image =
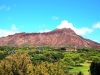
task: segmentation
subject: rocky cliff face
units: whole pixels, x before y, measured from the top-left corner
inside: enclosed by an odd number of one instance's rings
[[[23,46],[27,45],[38,46],[68,46],[83,47],[95,47],[100,48],[100,44],[99,44],[96,42],[92,41],[88,39],[84,39],[84,38],[76,34],[72,29],[68,28],[65,28],[61,29],[57,29],[50,32],[42,33],[17,33],[13,35],[8,35],[10,36],[0,38],[0,46],[6,46],[4,45],[10,46],[8,45],[15,46]]]

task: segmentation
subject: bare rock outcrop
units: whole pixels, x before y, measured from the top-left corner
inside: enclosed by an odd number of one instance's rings
[[[87,39],[84,38],[76,34],[72,29],[68,28],[64,28],[62,29],[56,29],[52,31],[43,33],[17,33],[13,35],[10,35],[6,37],[1,37],[0,40],[0,46],[24,46],[28,45],[35,46],[67,46],[82,47],[93,47],[100,48],[100,44],[91,40]]]

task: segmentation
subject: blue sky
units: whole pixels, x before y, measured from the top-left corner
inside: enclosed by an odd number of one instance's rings
[[[100,7],[100,0],[0,0],[0,37],[10,35],[8,34],[12,34],[22,32],[45,32],[53,30],[57,28],[61,29],[62,28],[70,28],[74,30],[77,34],[83,36],[85,38],[100,42]]]

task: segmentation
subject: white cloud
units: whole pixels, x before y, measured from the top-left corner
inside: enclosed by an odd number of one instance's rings
[[[66,20],[65,20],[61,22],[61,24],[56,27],[59,29],[66,28],[70,28],[76,32],[76,34],[80,35],[84,35],[88,33],[91,33],[93,30],[89,28],[86,27],[80,28],[79,29],[74,27],[72,23],[70,23]]]
[[[12,25],[10,30],[2,29],[0,29],[0,37],[11,35],[19,32],[15,25],[14,24]]]
[[[97,22],[97,23],[93,25],[93,28],[100,28],[100,22]]]
[[[14,31],[18,31],[17,26],[16,28],[15,24],[12,24],[11,30]]]
[[[53,21],[54,20],[58,20],[60,18],[56,16],[52,16]]]
[[[8,6],[3,5],[1,7],[0,5],[0,10],[4,9],[9,10],[10,10],[10,6],[6,7]]]
[[[52,30],[50,30],[44,29],[46,30],[41,30],[38,32],[42,33],[46,32],[50,32]]]

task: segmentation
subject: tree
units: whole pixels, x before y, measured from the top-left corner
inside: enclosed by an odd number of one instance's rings
[[[85,60],[81,57],[80,56],[79,54],[73,54],[72,58],[75,63],[75,67],[76,65],[80,65],[80,63],[84,63]]]
[[[0,60],[4,59],[7,55],[7,53],[5,52],[0,52]]]
[[[51,53],[51,57],[53,60],[55,62],[63,58],[65,56],[61,53]]]
[[[100,62],[92,62],[90,66],[90,71],[91,75],[100,75]]]
[[[32,67],[32,65],[29,55],[27,54],[15,53],[17,54],[7,56],[5,59],[0,61],[0,75],[26,75],[32,73],[32,68],[30,71],[30,67]]]
[[[92,61],[96,61],[96,62],[100,61],[100,58],[97,56],[91,56]]]
[[[34,66],[33,69],[34,72],[33,75],[68,75],[68,70],[66,65],[65,67],[62,63],[58,62],[52,63],[46,62],[42,62],[42,63]]]
[[[69,66],[74,66],[74,62],[70,57],[66,57],[63,59],[63,63]]]

